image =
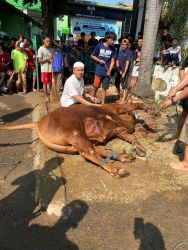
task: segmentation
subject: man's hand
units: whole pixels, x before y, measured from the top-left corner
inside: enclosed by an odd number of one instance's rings
[[[169,95],[170,100],[171,99],[175,97],[177,93],[177,92],[174,87],[170,92]]]
[[[160,107],[161,109],[165,109],[171,106],[172,104],[172,100],[170,99],[166,100]]]
[[[106,64],[105,63],[105,62],[106,61],[102,60],[97,61],[102,65]]]
[[[107,72],[107,76],[110,76],[111,75],[111,71],[109,69]]]
[[[126,72],[122,73],[122,78],[125,78],[125,73]]]
[[[54,59],[53,61],[53,56],[51,55],[48,56],[48,61],[51,63],[53,63]]]

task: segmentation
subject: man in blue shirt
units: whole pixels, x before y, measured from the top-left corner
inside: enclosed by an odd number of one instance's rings
[[[125,103],[126,98],[127,100],[129,85],[128,87],[129,69],[130,63],[132,55],[131,52],[128,47],[129,46],[129,42],[127,39],[123,39],[121,43],[121,47],[119,51],[116,64],[118,72],[116,76],[115,83],[119,96],[120,94],[120,83],[121,81],[121,86],[123,90],[121,104]]]
[[[105,103],[106,91],[108,89],[110,81],[110,77],[109,77],[114,66],[116,55],[116,51],[114,47],[113,46],[114,42],[116,39],[116,34],[112,32],[106,35],[106,42],[102,43],[99,43],[94,50],[91,56],[91,58],[95,61],[96,61],[95,73],[94,84],[94,89],[93,96],[96,97],[96,95],[97,91],[100,86],[101,82],[102,84],[102,104],[104,104]]]

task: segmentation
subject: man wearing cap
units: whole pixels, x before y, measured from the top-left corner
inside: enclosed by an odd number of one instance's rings
[[[81,62],[75,62],[73,66],[73,74],[67,79],[65,83],[63,92],[60,100],[61,106],[66,107],[68,107],[75,104],[78,104],[95,105],[95,97],[93,97],[89,94],[84,92],[84,82],[83,78],[84,72],[84,64]],[[88,100],[84,99],[87,98]]]

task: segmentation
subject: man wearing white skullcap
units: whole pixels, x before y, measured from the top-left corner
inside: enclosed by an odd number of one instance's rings
[[[80,104],[78,103],[89,105],[95,105],[95,98],[93,97],[89,94],[84,92],[84,82],[83,78],[84,72],[84,64],[81,62],[75,62],[73,66],[73,74],[67,79],[65,83],[63,92],[60,100],[61,106],[66,107],[76,104]],[[89,100],[88,102],[85,98],[88,98]]]

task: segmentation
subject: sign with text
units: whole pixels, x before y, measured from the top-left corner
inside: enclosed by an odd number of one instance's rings
[[[82,33],[80,32],[85,32],[87,36],[88,34],[89,36],[92,31],[95,31],[97,36],[100,37],[104,37],[106,32],[114,32],[120,36],[120,30],[121,22],[118,22],[110,20],[101,20],[90,18],[77,17],[73,17],[72,19],[71,17],[71,33],[76,35]]]

